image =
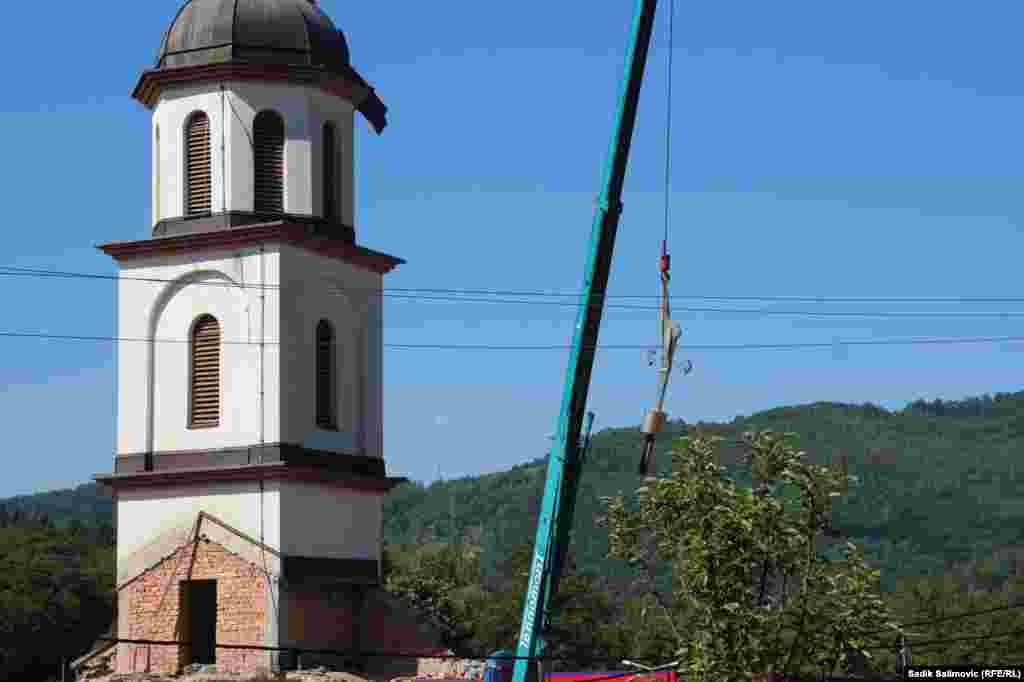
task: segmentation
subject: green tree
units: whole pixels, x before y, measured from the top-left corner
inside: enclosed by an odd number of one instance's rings
[[[551,602],[551,619],[543,636],[545,643],[544,655],[556,659],[549,664],[548,670],[584,670],[602,665],[628,651],[617,646],[621,629],[619,612],[607,583],[593,574],[579,570],[573,546],[569,543],[562,576]],[[528,573],[534,550],[532,543],[522,542],[511,547],[498,558],[495,574],[487,582],[487,598],[484,607],[476,615],[474,621],[474,647],[476,651],[490,651],[503,648],[513,648],[517,645],[524,598],[528,585]]]
[[[389,592],[403,598],[427,619],[440,629],[445,645],[458,653],[465,651],[469,640],[473,637],[476,614],[485,603],[485,595],[479,584],[479,554],[473,547],[459,544],[426,546],[419,548],[388,548],[385,561],[386,566],[385,587]]]
[[[604,499],[611,557],[629,562],[648,583],[648,593],[663,618],[651,623],[673,639],[681,671],[693,680],[745,680],[755,673],[836,670],[850,651],[866,651],[869,644],[863,633],[894,626],[877,591],[879,572],[870,568],[851,542],[840,555],[821,540],[829,525],[832,501],[845,486],[840,473],[805,461],[805,454],[792,448],[787,435],[766,431],[743,434],[744,454],[757,488],[739,487],[718,460],[718,438],[694,437],[680,439],[680,448],[672,453],[672,470],[667,476],[646,478],[629,505],[622,495]],[[668,564],[672,572],[670,595],[659,591],[651,574],[658,563]]]
[[[518,543],[496,558],[496,570],[484,581],[480,573],[480,554],[476,547],[464,544],[388,547],[385,553],[385,589],[402,597],[428,619],[441,627],[445,644],[458,653],[477,654],[516,645],[533,546],[528,543]],[[614,655],[617,610],[603,584],[595,575],[578,572],[574,555],[569,551],[563,576],[552,604],[553,618],[545,635],[546,655],[561,659],[553,669],[582,669],[591,665],[594,659],[608,659]]]

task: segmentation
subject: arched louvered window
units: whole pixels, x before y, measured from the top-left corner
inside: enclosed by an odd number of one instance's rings
[[[331,324],[326,320],[320,320],[316,328],[316,374],[315,378],[316,402],[316,425],[322,428],[336,428],[334,393],[334,336]]]
[[[324,218],[332,221],[338,219],[337,155],[335,127],[328,121],[323,127],[322,143],[323,147],[323,183],[324,207]]]
[[[203,315],[195,321],[192,329],[190,343],[190,373],[189,428],[205,428],[219,426],[220,402],[220,355],[221,335],[218,321],[212,315]]]
[[[195,112],[189,118],[186,128],[186,159],[185,214],[192,215],[208,213],[211,209],[211,155],[209,119],[204,112]]]
[[[259,212],[283,213],[284,209],[283,193],[284,157],[284,124],[280,116],[271,111],[262,111],[256,116],[253,126],[254,160],[254,211]]]

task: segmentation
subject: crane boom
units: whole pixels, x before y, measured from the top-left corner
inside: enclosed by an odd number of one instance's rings
[[[636,0],[626,57],[625,71],[618,99],[614,128],[591,232],[584,281],[554,440],[548,456],[546,481],[535,539],[534,552],[529,573],[529,584],[525,598],[512,682],[527,682],[527,677],[534,669],[528,658],[543,655],[543,633],[549,621],[551,599],[556,590],[567,548],[582,460],[580,437],[616,234],[622,209],[621,196],[653,25],[657,0]]]

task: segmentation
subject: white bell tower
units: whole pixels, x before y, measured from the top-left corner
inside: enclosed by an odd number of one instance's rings
[[[382,436],[382,278],[403,260],[357,245],[354,226],[353,137],[358,113],[380,133],[387,109],[350,64],[346,39],[311,0],[188,0],[165,33],[156,67],[143,73],[132,95],[153,112],[152,237],[99,246],[120,264],[118,333],[119,351],[117,446],[113,473],[95,477],[114,490],[117,500],[118,637],[193,643],[189,646],[120,644],[118,671],[174,672],[191,663],[213,663],[226,672],[290,665],[287,658],[265,652],[217,648],[221,643],[359,650],[366,640],[364,596],[379,582],[383,495],[401,479],[386,477]]]

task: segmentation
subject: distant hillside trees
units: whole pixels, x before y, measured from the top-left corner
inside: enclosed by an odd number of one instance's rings
[[[61,658],[70,659],[85,652],[110,624],[113,617],[114,573],[114,552],[112,536],[107,530],[55,529],[45,516],[5,511],[0,516],[5,517],[0,533],[0,679],[32,681],[46,679],[55,674]]]
[[[66,527],[74,520],[85,526],[91,527],[113,523],[114,509],[113,497],[94,483],[86,483],[71,489],[57,490],[29,495],[18,496],[0,500],[0,507],[5,508],[8,515],[18,511],[21,515],[45,513],[54,527]]]
[[[979,397],[971,397],[960,400],[946,401],[935,399],[931,401],[917,400],[909,404],[904,410],[904,414],[939,417],[956,416],[982,417],[989,416],[1020,399],[1022,393],[997,393],[993,395],[985,394]]]
[[[23,511],[17,508],[8,511],[4,505],[0,505],[0,528],[46,529],[52,529],[54,526],[50,518],[48,513],[36,511]]]

